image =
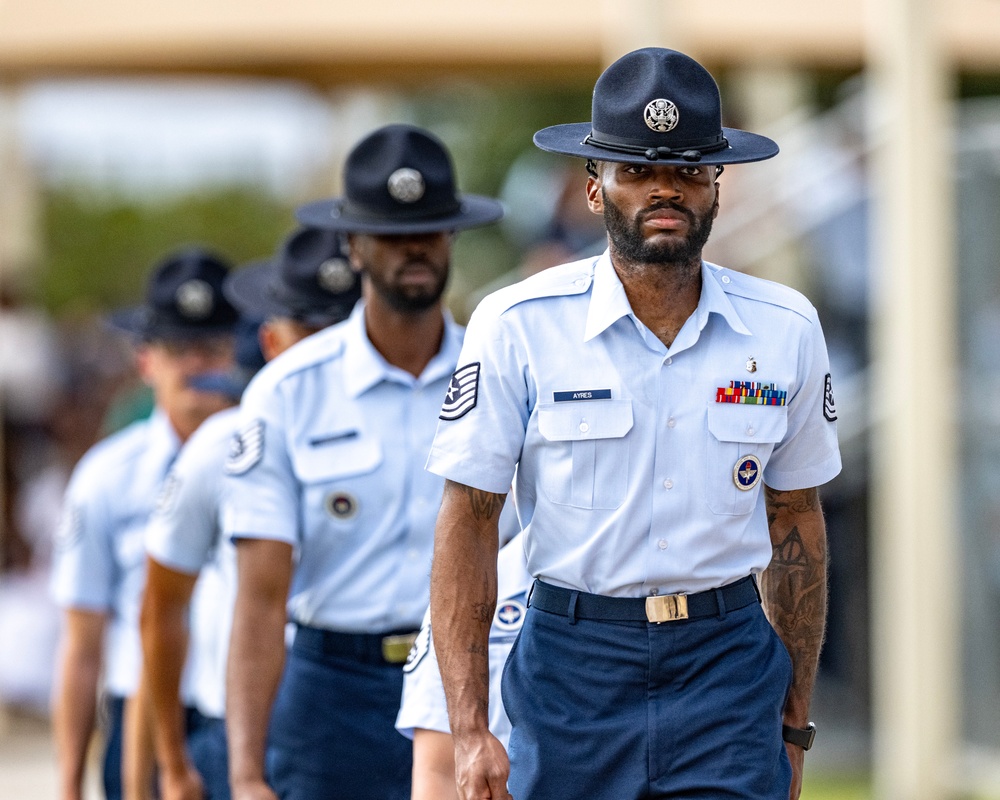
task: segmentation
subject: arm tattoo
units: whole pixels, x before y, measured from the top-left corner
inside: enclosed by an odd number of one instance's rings
[[[492,493],[462,485],[463,489],[469,498],[470,507],[473,517],[478,521],[490,520],[498,516],[503,506],[505,499],[505,495]]]

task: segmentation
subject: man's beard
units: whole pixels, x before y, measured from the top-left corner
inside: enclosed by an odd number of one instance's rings
[[[700,217],[685,207],[670,201],[658,202],[638,213],[635,219],[629,220],[617,205],[613,203],[602,188],[605,224],[614,252],[622,259],[633,264],[688,264],[694,261],[700,261],[702,251],[711,233],[716,204]],[[684,215],[689,220],[689,232],[683,240],[652,243],[646,240],[642,231],[642,218],[650,212],[666,209],[673,210]]]
[[[449,270],[446,264],[440,275],[439,273],[437,282],[428,287],[410,286],[402,286],[384,281],[378,271],[369,269],[365,270],[373,288],[386,302],[394,310],[403,313],[418,313],[428,310],[438,303],[443,294],[447,283]]]

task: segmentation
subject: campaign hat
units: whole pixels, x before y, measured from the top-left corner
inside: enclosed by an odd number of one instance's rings
[[[582,158],[623,163],[723,165],[767,160],[778,153],[778,145],[766,136],[722,126],[721,100],[718,86],[709,72],[691,57],[670,49],[649,47],[630,52],[611,64],[597,80],[593,94],[591,122],[556,125],[537,131],[532,140],[542,150]]]
[[[379,128],[360,141],[347,156],[344,171],[344,191],[343,196],[311,202],[296,210],[297,219],[304,225],[340,232],[385,235],[417,234],[466,229],[494,222],[504,214],[500,201],[483,196],[457,193],[452,161],[443,143],[430,132],[412,125],[393,124]]]
[[[149,278],[144,304],[115,311],[107,319],[113,327],[144,340],[175,339],[219,335],[232,333],[238,317],[237,311],[224,296],[222,284],[229,271],[229,264],[218,254],[199,246],[190,246],[170,253],[157,264]]]
[[[289,318],[310,326],[323,327],[346,319],[361,295],[360,277],[350,266],[343,244],[343,236],[333,231],[304,227],[294,232],[284,240],[272,258],[255,262],[230,274],[222,286],[226,296],[242,315],[265,320],[272,317]]]

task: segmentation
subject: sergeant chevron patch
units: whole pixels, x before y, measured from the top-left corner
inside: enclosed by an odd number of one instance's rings
[[[480,362],[474,362],[457,369],[453,375],[439,416],[441,420],[450,421],[457,420],[469,412],[476,406],[478,398],[478,383],[480,371]]]

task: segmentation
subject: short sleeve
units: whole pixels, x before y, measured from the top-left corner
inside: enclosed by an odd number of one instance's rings
[[[841,461],[837,437],[836,412],[827,349],[819,321],[813,311],[811,324],[806,325],[800,341],[797,392],[788,399],[787,426],[785,437],[775,448],[765,468],[764,479],[767,486],[778,491],[789,491],[822,485],[840,473]]]
[[[115,559],[112,523],[105,487],[94,473],[95,462],[86,459],[75,470],[65,495],[60,523],[56,533],[55,550],[51,587],[53,599],[60,607],[99,611],[112,609],[119,570]]]
[[[395,727],[403,735],[411,739],[418,728],[446,733],[450,731],[445,694],[432,639],[428,611],[404,669],[402,700]]]
[[[164,483],[146,532],[146,549],[148,554],[163,566],[191,575],[197,574],[209,559],[218,539],[219,525],[219,500],[223,467],[229,445],[225,440],[205,443],[193,438],[183,449]]]
[[[280,384],[258,380],[252,382],[244,396],[238,417],[238,429],[232,440],[223,470],[222,513],[223,535],[230,539],[253,538],[281,541],[298,546],[299,490],[291,465],[285,432],[284,397],[280,390]]]
[[[522,448],[529,414],[528,391],[525,379],[527,364],[522,351],[502,320],[487,303],[480,306],[473,315],[466,332],[462,352],[442,407],[436,434],[427,463],[427,469],[437,475],[481,490],[502,494],[508,492]]]

